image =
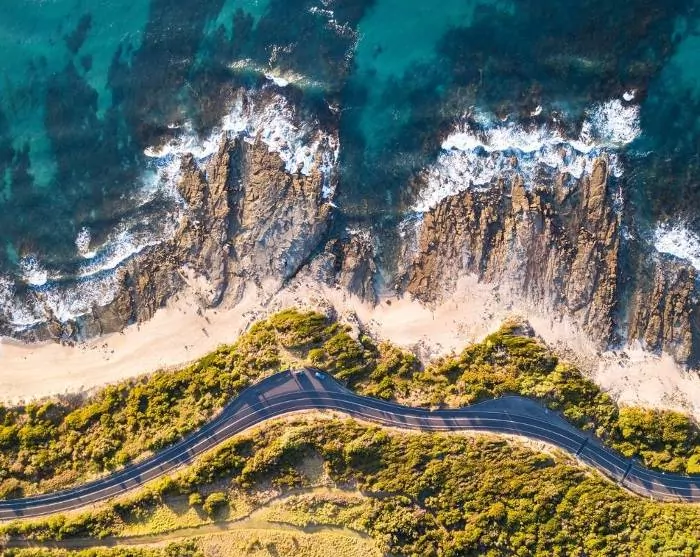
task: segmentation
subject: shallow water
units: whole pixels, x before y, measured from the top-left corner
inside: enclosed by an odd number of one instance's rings
[[[515,154],[520,170],[535,173],[563,167],[576,175],[601,150],[614,155],[627,210],[653,241],[664,221],[689,233],[675,234],[674,254],[697,254],[700,246],[678,246],[679,238],[692,243],[700,231],[700,16],[696,0],[637,0],[632,2],[528,0],[448,0],[437,4],[414,0],[32,0],[17,2],[0,0],[0,271],[0,319],[22,328],[45,319],[44,310],[31,305],[32,292],[42,291],[61,320],[109,299],[114,268],[138,251],[172,234],[180,207],[172,158],[152,156],[154,148],[173,142],[201,151],[231,109],[220,98],[223,86],[279,87],[280,92],[301,91],[294,102],[307,120],[324,125],[334,121],[333,106],[340,113],[340,184],[335,201],[339,207],[337,226],[370,226],[391,231],[410,212],[430,207],[437,191],[444,195],[472,185],[483,186]],[[628,134],[620,141],[587,135],[592,113],[613,102],[616,108],[604,125]],[[422,170],[433,174],[435,191],[416,192],[407,187],[413,174]],[[568,154],[552,158],[562,144]],[[522,145],[537,136],[536,148]]]

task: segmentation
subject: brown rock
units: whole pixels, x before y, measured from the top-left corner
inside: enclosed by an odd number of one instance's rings
[[[418,252],[408,277],[407,290],[424,301],[434,301],[455,285],[458,278],[467,273],[477,274],[482,280],[507,286],[514,296],[523,297],[542,308],[564,311],[578,321],[593,338],[604,344],[612,337],[616,287],[620,216],[613,210],[607,186],[607,164],[603,158],[595,162],[592,174],[572,186],[557,181],[552,192],[543,188],[527,191],[519,178],[509,187],[504,181],[488,192],[466,191],[444,200],[425,216],[420,234]]]
[[[651,280],[647,283],[641,283],[629,306],[629,338],[640,340],[646,349],[656,351],[664,351],[670,354],[680,363],[688,363],[694,355],[694,333],[697,329],[697,302],[694,297],[697,272],[689,263],[670,256],[657,256],[652,262]]]

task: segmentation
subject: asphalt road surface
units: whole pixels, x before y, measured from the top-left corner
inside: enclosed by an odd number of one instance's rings
[[[358,395],[340,385],[330,376],[310,370],[281,372],[247,389],[226,407],[218,417],[171,447],[139,463],[129,465],[110,475],[71,489],[19,499],[0,501],[0,520],[40,516],[74,509],[119,495],[191,462],[198,456],[233,436],[261,422],[293,412],[309,410],[336,410],[356,418],[388,426],[429,431],[476,431],[516,435],[543,441],[563,449],[619,484],[640,495],[668,501],[700,502],[700,478],[655,472],[603,446],[598,440],[581,432],[557,415],[534,402],[520,397],[505,397],[481,403],[465,408],[433,411],[408,407]]]

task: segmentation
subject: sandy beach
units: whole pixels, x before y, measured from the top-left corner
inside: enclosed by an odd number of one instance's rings
[[[409,298],[386,298],[373,306],[339,289],[330,288],[302,275],[274,294],[265,294],[251,285],[235,307],[224,302],[218,309],[200,310],[193,296],[182,293],[146,323],[130,326],[122,332],[70,346],[56,344],[26,345],[3,339],[0,343],[0,400],[5,403],[15,403],[57,394],[80,392],[140,374],[187,363],[211,351],[221,344],[232,342],[253,322],[283,308],[296,307],[326,310],[333,308],[342,319],[359,324],[377,338],[390,340],[419,354],[424,361],[462,349],[496,329],[506,318],[515,315],[528,319],[537,333],[554,349],[572,359],[600,385],[622,403],[683,410],[700,419],[700,378],[677,367],[669,356],[657,357],[635,347],[623,351],[599,353],[573,324],[546,316],[530,308],[520,308],[503,304],[497,290],[470,277],[464,278],[451,299],[431,309]]]

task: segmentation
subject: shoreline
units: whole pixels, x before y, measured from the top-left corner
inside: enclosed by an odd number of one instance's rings
[[[255,321],[287,307],[336,312],[341,320],[361,327],[375,337],[414,351],[424,361],[459,351],[497,329],[504,320],[515,315],[528,320],[537,334],[564,359],[571,361],[622,404],[685,411],[700,420],[700,377],[677,366],[669,355],[656,356],[634,346],[624,350],[599,352],[572,323],[539,314],[531,309],[504,304],[497,288],[477,281],[475,277],[464,277],[450,299],[431,308],[407,297],[384,297],[374,306],[340,289],[321,284],[306,273],[302,274],[281,289],[266,294],[264,289],[248,285],[241,300],[235,304],[225,299],[218,308],[201,310],[195,293],[183,292],[176,296],[148,322],[128,326],[122,333],[114,333],[71,346],[53,343],[26,345],[4,338],[0,339],[0,403],[13,404],[58,395],[85,393],[101,386],[156,371],[185,365],[216,349],[219,345],[232,343]]]

